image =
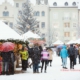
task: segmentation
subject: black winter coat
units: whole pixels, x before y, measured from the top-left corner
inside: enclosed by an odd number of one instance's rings
[[[70,45],[70,49],[69,47],[68,52],[69,56],[75,56],[75,50],[73,46],[74,45]]]
[[[41,54],[39,49],[40,48],[37,47],[33,48],[33,52],[32,59],[33,64],[37,64],[40,63]]]
[[[1,55],[3,59],[3,62],[9,62],[10,60],[10,52],[2,52]]]

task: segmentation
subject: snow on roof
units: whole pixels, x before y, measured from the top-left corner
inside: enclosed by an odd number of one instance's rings
[[[22,37],[16,32],[3,22],[1,20],[0,23],[0,39],[22,39]]]

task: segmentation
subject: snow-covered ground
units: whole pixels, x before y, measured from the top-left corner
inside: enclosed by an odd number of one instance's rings
[[[26,73],[23,73],[11,75],[6,76],[8,75],[2,75],[0,76],[0,80],[80,80],[80,64],[77,63],[76,67],[75,65],[75,70],[73,71],[72,69],[72,72],[69,68],[69,58],[68,61],[67,66],[68,70],[67,71],[63,71],[61,64],[61,58],[56,56],[56,55],[53,56],[53,60],[52,67],[48,66],[47,71],[47,73],[44,73],[44,70],[43,73],[37,73],[33,74],[32,69],[29,69],[29,67]]]

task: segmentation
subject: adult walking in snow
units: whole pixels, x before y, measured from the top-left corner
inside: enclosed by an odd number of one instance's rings
[[[73,44],[71,44],[68,50],[70,61],[70,69],[74,69],[75,59],[75,50],[73,46]]]
[[[39,68],[38,70],[39,67],[38,66],[40,62],[41,54],[39,49],[38,44],[35,44],[33,50],[32,60],[33,66],[33,73],[39,73]]]
[[[44,47],[42,52],[41,53],[41,63],[42,61],[41,73],[42,73],[44,65],[45,63],[45,69],[44,70],[46,71],[44,71],[46,74],[47,67],[49,56],[49,54],[45,47]]]
[[[10,56],[10,52],[3,52],[2,51],[1,56],[3,60],[3,69],[2,74],[5,75],[3,74],[9,75],[9,68]]]
[[[64,69],[67,69],[66,64],[67,66],[67,62],[68,52],[65,46],[64,45],[60,52],[60,55],[62,59],[62,65]]]
[[[51,48],[46,50],[48,51],[49,54],[48,63],[48,65],[49,63],[51,67],[52,66],[53,54],[53,52]]]

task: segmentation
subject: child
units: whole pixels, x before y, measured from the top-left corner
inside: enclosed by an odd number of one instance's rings
[[[0,55],[0,76],[2,72],[2,57]]]

